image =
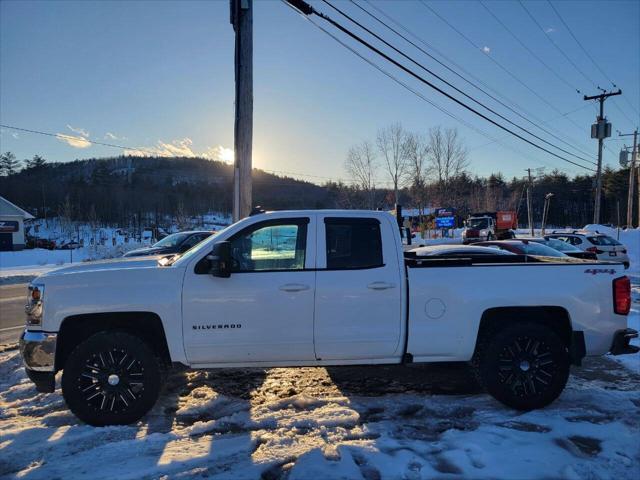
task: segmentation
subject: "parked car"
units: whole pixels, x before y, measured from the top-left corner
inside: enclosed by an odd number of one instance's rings
[[[419,257],[426,256],[457,257],[472,257],[480,255],[514,255],[511,252],[497,248],[493,248],[481,246],[453,245],[444,244],[446,245],[434,245],[418,247],[409,251]]]
[[[172,234],[150,246],[130,251],[124,254],[124,257],[132,257],[158,255],[178,254],[183,253],[207,238],[214,233],[210,231],[189,231]]]
[[[572,245],[582,250],[596,254],[598,260],[603,260],[620,262],[628,269],[630,265],[630,261],[625,246],[613,238],[607,235],[595,232],[583,231],[559,232],[555,231],[546,237],[563,241]]]
[[[554,238],[546,237],[536,237],[532,238],[526,238],[522,240],[540,243],[561,252],[570,257],[591,260],[597,260],[597,255],[594,253],[582,250],[566,242]]]
[[[57,247],[55,241],[42,238],[28,237],[26,241],[26,249],[40,248],[44,249],[53,250]]]
[[[564,253],[543,244],[525,239],[513,239],[509,240],[505,240],[475,243],[474,246],[491,246],[505,250],[516,254],[549,257],[562,257],[567,258],[568,256]]]
[[[576,263],[547,258],[526,263],[518,255],[481,255],[444,262],[441,258],[405,256],[396,219],[386,212],[347,210],[306,210],[258,214],[241,220],[178,257],[120,259],[73,265],[50,271],[34,280],[28,288],[27,327],[21,338],[21,352],[27,373],[40,392],[53,392],[56,372],[62,370],[62,393],[67,406],[82,420],[93,425],[127,424],[137,421],[153,407],[172,363],[198,368],[320,366],[366,364],[403,364],[425,362],[469,362],[486,391],[507,406],[525,411],[546,406],[560,395],[568,380],[570,364],[579,365],[585,355],[638,353],[639,348],[628,344],[638,333],[626,326],[631,304],[630,282],[619,263]]]

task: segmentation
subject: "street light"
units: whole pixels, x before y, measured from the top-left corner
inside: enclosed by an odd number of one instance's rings
[[[543,214],[541,230],[541,235],[544,236],[545,234],[545,229],[546,223],[548,216],[548,212],[550,204],[551,199],[554,195],[554,193],[547,193],[545,196],[545,201],[543,209]]]

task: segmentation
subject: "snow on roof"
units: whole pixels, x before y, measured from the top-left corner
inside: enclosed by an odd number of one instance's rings
[[[35,217],[26,211],[19,207],[14,204],[5,198],[0,195],[0,215],[13,216],[19,216],[26,220],[30,219],[34,219]]]

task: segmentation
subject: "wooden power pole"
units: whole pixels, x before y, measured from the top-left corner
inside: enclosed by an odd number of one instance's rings
[[[604,91],[602,94],[591,96],[584,96],[584,101],[594,100],[598,100],[600,105],[599,114],[597,118],[596,123],[592,125],[591,132],[591,138],[598,138],[598,156],[596,178],[596,188],[593,223],[597,225],[600,221],[601,194],[602,188],[602,163],[603,139],[611,136],[611,124],[607,122],[604,116],[604,102],[608,97],[623,94],[619,88],[617,92],[608,92]]]
[[[235,33],[235,112],[234,135],[234,177],[233,200],[233,220],[237,221],[249,215],[251,211],[252,201],[252,149],[253,85],[253,0],[230,0],[231,20]]]
[[[619,136],[634,136],[631,160],[629,163],[629,178],[628,193],[627,216],[626,222],[627,228],[633,228],[633,215],[632,217],[634,200],[634,180],[635,168],[639,166],[637,161],[638,151],[638,141],[637,143],[638,132],[637,127],[634,132],[629,134],[625,134],[619,133]],[[638,187],[640,188],[640,173],[639,171]],[[638,224],[640,227],[640,212],[639,214]],[[638,194],[640,199],[640,189]],[[640,210],[640,201],[639,202],[639,212]]]
[[[529,168],[527,169],[528,175],[527,198],[528,221],[528,225],[532,236],[533,238],[535,235],[534,231],[533,218],[531,191],[533,184],[531,174],[531,169]]]

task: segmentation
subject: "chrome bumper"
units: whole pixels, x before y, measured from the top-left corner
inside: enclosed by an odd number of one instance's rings
[[[25,330],[21,336],[20,341],[20,350],[26,369],[38,372],[55,372],[55,358],[57,334],[53,333]]]

